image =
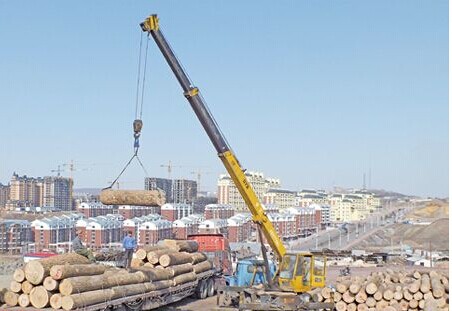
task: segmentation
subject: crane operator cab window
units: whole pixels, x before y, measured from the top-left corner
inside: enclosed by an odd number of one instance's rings
[[[314,263],[314,272],[312,286],[315,287],[324,287],[325,283],[326,259],[326,257],[322,256],[315,256],[313,257]]]
[[[280,274],[280,278],[286,279],[290,279],[289,280],[293,278],[294,270],[296,262],[296,255],[288,255],[284,256],[281,263]]]

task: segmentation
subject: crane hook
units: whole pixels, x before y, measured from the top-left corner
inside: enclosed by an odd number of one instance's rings
[[[142,120],[138,119],[137,119],[133,121],[134,139],[134,145],[135,153],[137,153],[139,148],[139,137],[140,137],[143,124]]]

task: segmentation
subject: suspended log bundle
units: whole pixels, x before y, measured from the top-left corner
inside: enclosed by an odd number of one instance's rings
[[[338,278],[336,282],[336,291],[332,291],[328,288],[318,289],[311,291],[310,293],[314,301],[322,302],[334,301],[336,310],[340,311],[373,310],[393,311],[404,310],[434,310],[439,311],[448,310],[448,276],[435,271],[425,272],[415,271],[410,273],[402,272],[395,272],[389,269],[384,272],[376,272],[372,273],[366,278],[351,276]],[[196,268],[200,264],[193,266],[196,273]]]
[[[22,268],[16,269],[13,274],[9,289],[2,293],[2,299],[10,307],[18,306],[22,308],[48,309],[46,308],[70,310],[85,308],[92,305],[130,296],[140,296],[155,291],[166,289],[193,282],[193,289],[201,288],[201,278],[198,274],[213,269],[212,264],[203,253],[198,252],[198,243],[193,241],[165,240],[169,244],[142,248],[140,258],[134,258],[132,264],[133,268],[129,269],[114,268],[92,263],[84,257],[74,253],[55,256],[40,260],[30,261]],[[446,288],[444,280],[439,277],[434,287],[439,293],[442,288]],[[337,301],[341,300],[342,296],[337,293],[336,297]],[[325,292],[323,296],[327,297],[330,294]]]
[[[115,190],[109,189],[101,191],[100,196],[100,200],[103,204],[108,205],[127,205],[150,206],[162,206],[165,202],[165,196],[162,191],[156,190]]]

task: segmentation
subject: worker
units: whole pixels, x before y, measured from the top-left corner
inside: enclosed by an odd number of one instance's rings
[[[124,249],[125,253],[125,266],[126,268],[130,268],[133,254],[136,249],[137,245],[135,238],[132,235],[132,231],[128,231],[126,236],[124,237],[123,244]]]
[[[77,230],[76,232],[76,236],[73,240],[72,243],[72,247],[74,252],[87,258],[92,262],[95,262],[95,259],[91,251],[92,250],[90,250],[84,246],[81,240],[83,233],[81,230]]]

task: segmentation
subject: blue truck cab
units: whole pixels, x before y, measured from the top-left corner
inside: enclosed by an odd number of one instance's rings
[[[236,269],[233,275],[225,277],[226,285],[229,286],[236,286],[247,287],[249,286],[268,283],[265,276],[265,264],[263,260],[253,259],[246,259],[238,262]],[[274,276],[276,271],[276,266],[271,260],[269,263],[270,273],[272,277]]]

